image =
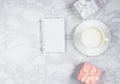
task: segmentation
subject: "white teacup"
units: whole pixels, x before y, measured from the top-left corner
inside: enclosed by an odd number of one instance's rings
[[[82,33],[80,38],[82,43],[84,43],[82,44],[88,48],[97,48],[101,46],[104,42],[105,41],[109,41],[109,40],[107,37],[106,39],[104,33],[101,29],[97,28],[89,28],[85,30],[82,32]]]
[[[75,45],[75,46],[81,53],[91,56],[95,56],[101,54],[106,51],[109,46],[111,39],[110,31],[109,30],[107,26],[103,23],[97,20],[89,20],[85,21],[80,24],[79,24],[74,33],[73,41]]]

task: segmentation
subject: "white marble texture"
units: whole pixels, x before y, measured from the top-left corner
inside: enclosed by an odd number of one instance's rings
[[[110,48],[103,54],[97,57],[88,57],[81,54],[75,49],[73,44],[72,41],[72,37],[74,28],[82,21],[83,21],[79,15],[74,9],[72,5],[74,5],[72,4],[78,0],[0,0],[0,84],[81,84],[80,82],[76,80],[76,71],[80,64],[86,61],[91,63],[102,69],[104,73],[103,74],[99,82],[99,84],[120,84],[120,47],[119,49],[120,43],[120,13],[118,7],[119,9],[120,1],[118,0],[113,0],[104,8],[98,13],[95,15],[88,18],[96,18],[106,23],[109,27],[111,31],[112,35],[112,42]],[[41,18],[45,18],[47,17],[61,17],[65,18],[66,22],[66,52],[64,53],[42,53],[41,48],[41,31],[40,20]]]

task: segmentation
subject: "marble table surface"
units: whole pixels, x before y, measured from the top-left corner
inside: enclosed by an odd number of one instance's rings
[[[110,46],[108,50],[103,54],[96,57],[88,57],[78,52],[75,48],[73,44],[72,39],[73,32],[76,26],[83,21],[83,20],[75,10],[74,11],[73,4],[78,0],[0,0],[0,84],[81,84],[77,79],[76,81],[77,72],[79,69],[79,65],[86,61],[102,69],[103,71],[103,75],[102,75],[98,84],[120,84],[120,47],[119,49],[120,43],[120,9],[120,0],[113,0],[108,3],[99,13],[93,16],[92,16],[88,18],[93,18],[98,19],[102,21],[107,24],[111,32],[112,37],[112,41]],[[66,22],[66,52],[64,53],[42,53],[41,36],[41,30],[40,21],[42,18],[46,18],[47,17],[61,17],[65,18]]]

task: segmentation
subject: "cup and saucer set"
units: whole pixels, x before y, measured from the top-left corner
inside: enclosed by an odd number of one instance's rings
[[[98,20],[92,19],[84,21],[82,23],[78,25],[74,32],[73,38],[73,42],[78,51],[88,56],[96,56],[101,54],[105,52],[108,48],[110,44],[111,40],[111,35],[109,30],[107,26],[107,25],[102,22]]]

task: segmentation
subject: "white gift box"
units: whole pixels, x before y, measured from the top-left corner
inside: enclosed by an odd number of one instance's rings
[[[94,0],[80,0],[75,3],[74,4],[75,7],[80,14],[82,18],[85,18],[95,13],[99,8],[95,2]]]

